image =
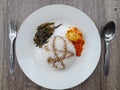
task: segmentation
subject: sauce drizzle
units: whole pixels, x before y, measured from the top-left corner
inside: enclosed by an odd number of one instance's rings
[[[52,50],[49,49],[46,43],[45,47],[44,45],[44,49],[47,51],[53,51],[54,55],[54,59],[53,57],[49,57],[47,61],[48,61],[48,63],[53,65],[54,68],[61,69],[65,69],[65,65],[63,61],[64,59],[72,57],[74,54],[73,52],[69,51],[68,51],[67,47],[67,43],[64,39],[63,37],[59,36],[55,36],[53,39],[52,46]],[[64,45],[63,47],[65,48],[62,50],[60,50],[56,49],[56,39],[59,38],[63,41]],[[55,64],[59,63],[62,67],[60,68]],[[62,56],[60,57],[57,52],[63,53],[62,54]]]

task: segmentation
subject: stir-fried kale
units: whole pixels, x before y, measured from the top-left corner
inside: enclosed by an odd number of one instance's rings
[[[36,45],[37,46],[42,47],[42,45],[46,43],[48,38],[50,38],[50,37],[53,33],[55,29],[62,25],[63,24],[60,24],[56,26],[54,24],[56,23],[52,22],[48,22],[44,23],[37,27],[37,31],[35,35],[34,39],[33,39]]]

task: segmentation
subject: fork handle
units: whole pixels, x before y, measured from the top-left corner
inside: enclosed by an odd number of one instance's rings
[[[10,41],[10,51],[9,64],[9,71],[11,75],[13,72],[14,67],[14,63],[13,50],[13,41],[14,40]]]

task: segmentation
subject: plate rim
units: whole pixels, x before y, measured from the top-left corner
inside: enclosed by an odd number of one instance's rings
[[[17,38],[16,36],[15,48],[15,52],[18,64],[20,67],[20,68],[25,75],[25,77],[26,75],[28,79],[37,85],[43,87],[47,89],[69,89],[77,86],[81,84],[87,80],[89,79],[87,78],[90,78],[92,74],[93,72],[94,74],[94,70],[95,71],[97,66],[98,66],[100,60],[101,54],[101,41],[100,34],[98,28],[97,28],[95,23],[93,21],[86,13],[79,9],[75,7],[69,5],[61,4],[53,4],[49,5],[46,5],[39,8],[35,10],[31,13],[25,18],[20,26],[20,28],[18,30],[18,34],[19,34],[21,30],[20,31],[21,27],[22,26],[23,26],[25,21],[27,21],[28,17],[32,16],[34,12],[38,11],[43,8],[46,7],[44,8],[51,6],[49,7],[54,6],[63,6],[73,8],[80,11],[81,12],[86,16],[89,18],[89,19],[94,25],[96,29],[97,35],[98,33],[100,47],[99,55],[97,64],[96,65],[92,72],[82,81],[80,82],[82,83],[75,84],[72,86],[65,88],[51,88],[43,86],[32,80],[24,71],[21,65],[20,64],[19,59],[18,61],[17,48]]]

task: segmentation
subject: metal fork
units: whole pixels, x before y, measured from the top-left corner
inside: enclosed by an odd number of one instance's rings
[[[9,63],[9,70],[10,74],[12,74],[14,70],[13,71],[14,67],[14,52],[13,54],[14,50],[14,43],[17,33],[16,32],[16,28],[17,30],[15,22],[11,21],[9,27],[9,32],[10,46],[10,50]]]

